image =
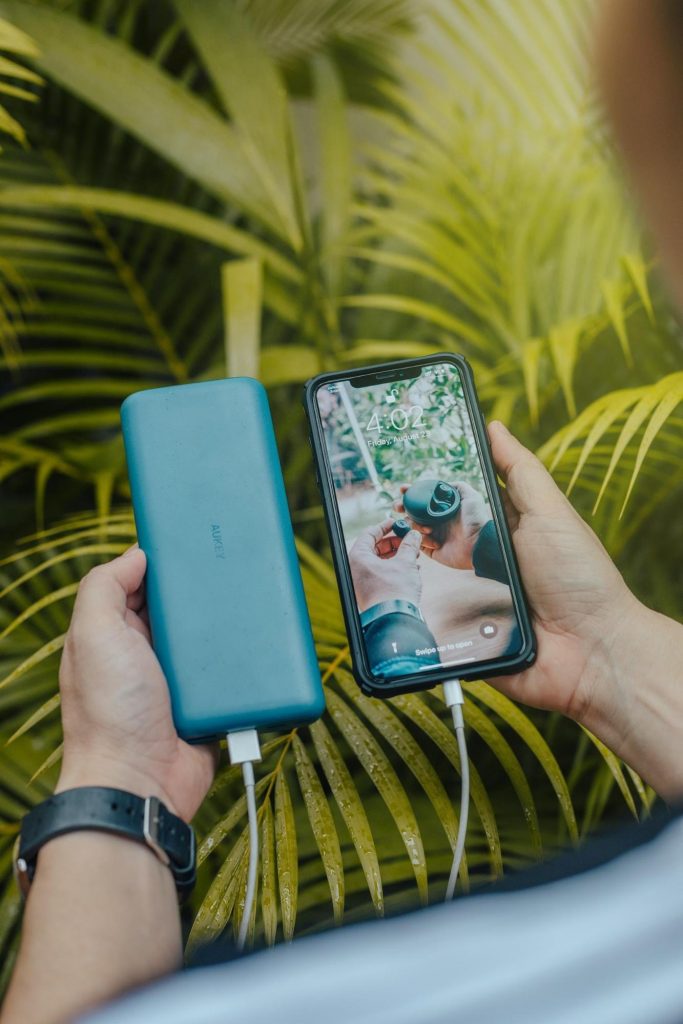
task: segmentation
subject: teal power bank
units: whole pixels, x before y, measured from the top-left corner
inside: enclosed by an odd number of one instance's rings
[[[182,738],[196,741],[247,728],[263,730],[311,722],[323,714],[324,698],[267,397],[264,389],[255,379],[237,378],[146,390],[129,396],[122,405],[121,418],[138,540],[147,557],[146,594],[153,645],[168,681],[175,724]]]

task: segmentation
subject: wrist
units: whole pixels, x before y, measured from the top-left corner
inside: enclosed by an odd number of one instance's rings
[[[423,622],[424,620],[420,607],[413,602],[402,599],[392,599],[387,601],[379,602],[368,607],[360,614],[361,626],[365,629],[373,622],[388,615],[402,614],[411,616]]]
[[[683,769],[678,752],[683,744],[683,683],[680,677],[680,666],[683,662],[683,626],[646,607],[629,592],[628,597],[615,613],[612,630],[606,630],[586,659],[586,668],[581,684],[584,696],[577,719],[637,772],[665,799],[677,799],[683,795]]]
[[[359,612],[363,613],[377,605],[386,603],[398,600],[407,602],[417,606],[420,604],[420,594],[412,592],[400,592],[393,588],[378,588],[364,595],[364,600],[359,600]]]
[[[111,757],[103,753],[76,754],[65,750],[61,771],[55,789],[55,793],[87,786],[102,786],[120,789],[141,797],[155,796],[176,816],[181,817],[173,800],[153,772]]]

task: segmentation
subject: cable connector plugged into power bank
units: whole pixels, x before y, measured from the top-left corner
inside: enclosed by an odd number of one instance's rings
[[[247,806],[249,835],[249,856],[246,888],[242,913],[237,939],[237,948],[242,952],[246,943],[256,895],[256,881],[259,853],[258,819],[255,792],[255,780],[253,764],[262,760],[260,745],[257,731],[252,729],[227,732],[226,738],[231,765],[241,765]]]
[[[242,764],[246,762],[259,762],[262,758],[258,734],[254,728],[227,733],[227,739],[228,753],[231,764]]]

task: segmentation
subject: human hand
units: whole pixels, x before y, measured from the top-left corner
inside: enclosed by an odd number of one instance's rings
[[[388,518],[376,526],[367,528],[356,539],[349,552],[349,561],[358,605],[361,612],[383,601],[405,599],[419,606],[421,595],[421,583],[418,559],[421,537],[414,530],[401,539],[392,533],[393,520]]]
[[[611,643],[623,618],[630,615],[636,602],[599,540],[570,504],[539,460],[516,440],[501,423],[495,422],[488,426],[494,462],[507,487],[503,496],[515,550],[532,615],[538,646],[537,660],[532,667],[517,675],[495,680],[494,684],[527,703],[562,712],[581,720],[594,697],[595,681],[588,668],[603,645]]]
[[[460,493],[461,504],[457,515],[443,524],[444,541],[436,538],[432,527],[416,523],[409,519],[414,530],[418,531],[422,536],[421,550],[436,561],[452,568],[473,569],[472,553],[481,529],[491,518],[491,513],[484,499],[475,488],[463,481],[457,481],[452,484]],[[394,510],[406,515],[403,502],[399,499],[394,505]],[[402,485],[400,489],[402,496],[408,490],[409,485]]]
[[[540,461],[508,432],[500,422],[488,426],[494,462],[507,487],[503,495],[521,575],[530,605],[538,649],[535,664],[519,674],[491,679],[491,684],[516,699],[541,708],[562,711],[591,730],[667,798],[683,794],[683,765],[679,756],[683,735],[683,691],[679,671],[683,658],[683,627],[647,608],[635,598],[594,532],[579,516]]]
[[[64,647],[59,676],[64,737],[63,763],[57,791],[84,785],[101,785],[128,790],[141,796],[156,795],[176,814],[188,822],[198,809],[212,781],[216,764],[216,750],[210,746],[190,745],[179,738],[174,726],[166,680],[151,645],[144,594],[145,554],[136,546],[108,563],[95,567],[81,581]]]

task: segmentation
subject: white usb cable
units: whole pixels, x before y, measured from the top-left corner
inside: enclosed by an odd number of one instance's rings
[[[253,763],[262,760],[257,730],[251,729],[228,733],[226,737],[231,764],[241,764],[247,805],[249,829],[249,858],[245,899],[237,941],[238,950],[244,950],[255,897],[259,850],[258,821],[255,794],[255,781]]]
[[[461,766],[461,804],[458,828],[452,863],[445,899],[447,902],[453,898],[458,875],[464,851],[468,821],[470,781],[469,774],[469,764],[465,733],[465,726],[462,709],[464,702],[464,696],[459,679],[444,682],[443,687],[445,702],[452,712],[453,721],[457,739]]]

